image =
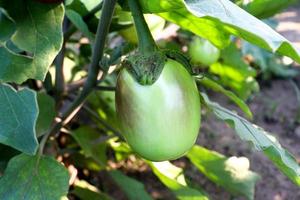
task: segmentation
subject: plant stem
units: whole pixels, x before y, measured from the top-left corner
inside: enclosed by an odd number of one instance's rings
[[[140,53],[145,54],[150,54],[157,50],[157,47],[155,42],[152,36],[149,28],[145,20],[140,6],[138,1],[136,0],[128,0],[129,5],[134,21],[134,22],[138,36],[139,48]]]
[[[103,9],[98,25],[96,36],[95,44],[93,50],[92,61],[89,67],[88,76],[81,93],[79,95],[74,101],[61,116],[61,121],[54,124],[51,130],[45,135],[43,137],[40,144],[39,155],[42,156],[45,145],[50,135],[55,133],[61,129],[61,127],[65,125],[67,120],[71,118],[75,115],[82,105],[87,97],[97,84],[97,80],[99,71],[99,63],[103,56],[106,37],[107,36],[114,11],[116,0],[104,0]],[[106,72],[103,72],[102,81],[106,75]]]

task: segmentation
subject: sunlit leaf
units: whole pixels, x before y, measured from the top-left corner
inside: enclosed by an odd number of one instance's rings
[[[77,180],[74,185],[74,189],[70,192],[81,199],[79,200],[110,200],[113,198],[110,198],[107,194],[103,193],[100,191],[94,186],[83,180]]]
[[[193,199],[202,200],[208,200],[209,198],[207,194],[205,192],[189,187],[186,182],[182,169],[173,165],[170,162],[166,161],[164,162],[149,162],[149,164],[153,171],[155,175],[159,178],[162,183],[166,186],[173,192],[177,199],[182,200],[195,200]]]
[[[242,38],[254,44],[273,52],[277,52],[290,57],[300,63],[300,51],[293,46],[290,42],[267,25],[251,15],[233,3],[229,0],[180,0],[168,1],[156,0],[148,1],[144,0],[140,2],[145,12],[150,12],[157,13],[164,18],[179,25],[183,28],[188,30],[200,36],[209,40],[219,47],[225,47],[229,42],[229,35],[232,34]]]
[[[217,184],[223,187],[235,195],[240,195],[244,196],[248,199],[254,199],[254,194],[255,184],[259,177],[257,174],[249,170],[249,160],[243,156],[239,158],[235,157],[226,158],[226,157],[216,152],[209,150],[197,145],[196,145],[188,152],[187,156],[196,167],[206,176],[212,181]]]

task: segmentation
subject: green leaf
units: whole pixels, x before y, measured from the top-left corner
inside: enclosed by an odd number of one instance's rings
[[[205,192],[197,190],[188,186],[185,180],[184,174],[182,169],[177,167],[173,165],[170,162],[166,161],[164,162],[148,162],[154,173],[160,180],[163,184],[169,188],[175,195],[177,199],[182,200],[195,200],[193,199],[202,200],[208,200],[209,198]]]
[[[101,192],[94,186],[83,180],[79,180],[75,182],[74,186],[74,190],[73,190],[70,192],[81,199],[79,200],[109,200],[113,199],[106,194]]]
[[[0,25],[1,29],[0,36],[0,43],[5,41],[9,39],[15,31],[16,27],[15,28],[15,24],[13,20],[4,9],[0,7]]]
[[[36,131],[37,137],[41,136],[47,132],[50,128],[53,122],[56,115],[55,108],[55,103],[54,99],[45,93],[43,92],[41,92],[37,94],[37,98],[39,110],[39,113],[36,126]]]
[[[69,183],[68,185],[69,179],[68,171],[59,163],[54,159],[50,157],[41,157],[39,160],[37,156],[30,156],[22,154],[11,159],[6,170],[5,171],[4,176],[0,178],[0,199],[7,200],[15,200],[19,199],[26,200],[57,200],[66,195],[68,191]]]
[[[36,97],[36,93],[31,90],[26,88],[19,91],[14,90],[12,87],[6,84],[0,84],[0,128],[0,143],[10,146],[18,150],[28,154],[35,154],[38,144],[36,137],[35,128],[38,112],[38,107]]]
[[[204,38],[209,40],[220,48],[222,48],[229,44],[229,35],[232,34],[242,38],[254,44],[273,52],[277,52],[290,57],[300,63],[300,51],[295,48],[290,42],[267,25],[251,15],[233,3],[229,0],[178,0],[170,1],[156,0],[148,1],[145,0],[141,1],[144,12],[156,13],[166,19]]]
[[[296,2],[296,0],[253,0],[247,3],[244,7],[245,10],[255,16],[259,18],[266,18],[271,17],[277,13],[281,11],[291,5],[291,4]]]
[[[238,97],[232,92],[223,88],[223,87],[216,82],[211,79],[210,79],[207,77],[200,77],[202,78],[197,78],[197,82],[198,81],[203,85],[217,92],[221,92],[222,93],[235,103],[235,104],[239,106],[242,111],[251,119],[253,118],[253,115],[250,109],[245,102]]]
[[[218,104],[210,101],[206,95],[207,94],[202,94],[203,97],[207,105],[219,119],[223,120],[231,126],[239,136],[243,140],[249,142],[254,146],[256,150],[261,151],[277,166],[280,171],[281,171],[296,184],[300,186],[300,167],[293,155],[283,148],[274,136],[271,135],[265,131],[261,128],[249,122],[245,119],[230,111],[222,107]]]
[[[112,178],[117,184],[125,193],[127,196],[129,200],[152,200],[152,198],[146,191],[143,184],[140,182],[123,174],[119,171],[115,171],[109,171],[109,173]]]
[[[66,15],[71,22],[87,37],[88,37],[90,41],[93,41],[94,39],[94,35],[90,32],[88,27],[87,25],[79,14],[73,10],[69,9],[66,9]]]
[[[254,198],[255,182],[260,178],[259,175],[249,170],[249,160],[243,156],[239,158],[235,157],[226,158],[226,157],[216,152],[209,150],[197,145],[193,145],[195,146],[188,152],[187,156],[196,167],[206,176],[212,181],[217,184],[223,187],[233,194],[236,195],[241,195],[245,197],[250,200]]]
[[[0,7],[2,6],[9,14],[16,24],[16,31],[11,39],[15,46],[27,52],[26,56],[10,51],[5,45],[0,47],[0,61],[1,65],[0,74],[0,80],[6,82],[12,82],[21,83],[30,78],[35,79],[44,80],[44,79],[49,67],[60,50],[63,42],[62,27],[62,23],[64,15],[64,9],[63,5],[51,4],[44,4],[33,1],[13,0],[8,3],[4,0],[0,0]]]
[[[82,149],[86,157],[90,157],[97,161],[101,166],[105,166],[106,164],[107,159],[106,154],[106,145],[103,141],[99,141],[101,134],[88,126],[81,126],[81,127],[73,131],[72,135],[74,139],[75,139]]]

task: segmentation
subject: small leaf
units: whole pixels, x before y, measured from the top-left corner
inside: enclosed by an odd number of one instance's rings
[[[5,0],[0,0],[0,7],[3,7],[14,21],[16,25],[16,30],[11,39],[14,45],[26,52],[26,56],[23,54],[18,54],[10,50],[6,45],[2,46],[0,44],[0,61],[1,65],[0,72],[0,80],[6,82],[12,82],[21,83],[30,78],[34,79],[43,80],[44,79],[49,67],[60,50],[63,42],[62,25],[64,14],[64,8],[62,4],[44,4],[34,1],[13,0],[9,3]]]
[[[211,79],[207,78],[209,77],[198,78],[196,77],[199,82],[203,85],[217,92],[220,92],[224,94],[225,95],[237,105],[238,105],[243,112],[251,119],[252,119],[253,115],[250,109],[245,102],[238,97],[232,92],[223,88],[223,87],[216,82]]]
[[[42,92],[37,94],[37,98],[39,110],[39,113],[37,121],[36,128],[37,137],[41,136],[47,132],[50,128],[53,121],[56,115],[55,108],[55,103],[54,99],[45,93]]]
[[[152,200],[152,198],[146,191],[143,184],[140,182],[123,174],[119,171],[110,171],[109,174],[118,185],[125,193],[127,196],[129,200]]]
[[[154,173],[160,180],[163,184],[167,186],[175,195],[177,199],[182,200],[195,200],[193,199],[202,200],[208,200],[209,198],[205,192],[197,190],[188,186],[185,180],[184,174],[182,169],[177,167],[173,165],[170,162],[166,161],[164,162],[148,162]]]
[[[261,128],[249,122],[245,119],[230,111],[222,107],[218,104],[210,101],[206,94],[202,94],[203,98],[204,98],[207,105],[213,112],[217,117],[226,122],[232,127],[242,140],[252,143],[256,150],[263,152],[278,168],[281,171],[296,184],[300,186],[300,167],[293,155],[283,148],[279,143],[276,138],[265,131]]]
[[[38,144],[35,131],[35,127],[38,113],[38,107],[36,97],[36,93],[31,90],[26,88],[19,91],[14,90],[12,87],[6,84],[0,84],[0,128],[0,143],[11,146],[16,149],[25,153],[34,155],[37,149]]]
[[[4,176],[0,178],[0,199],[7,200],[15,200],[19,199],[26,200],[57,200],[66,195],[68,191],[69,183],[68,185],[69,179],[68,171],[59,163],[54,159],[50,157],[41,157],[39,160],[37,156],[30,156],[22,154],[11,159],[6,170],[5,171]]]
[[[255,182],[259,179],[259,175],[249,170],[249,160],[243,156],[239,158],[235,157],[226,158],[226,157],[216,152],[209,150],[197,145],[193,145],[195,146],[188,152],[187,156],[196,167],[206,176],[212,181],[217,184],[222,186],[230,192],[235,195],[241,195],[245,197],[250,200],[254,199]]]
[[[69,9],[66,10],[66,15],[71,22],[87,37],[88,37],[90,41],[93,41],[94,39],[94,35],[90,32],[88,27],[87,25],[82,18],[76,11]]]
[[[86,157],[90,157],[97,161],[101,166],[105,166],[106,164],[107,159],[106,154],[106,143],[100,141],[100,143],[98,140],[101,136],[102,135],[95,130],[87,126],[81,126],[81,127],[73,131],[72,135],[82,149]]]

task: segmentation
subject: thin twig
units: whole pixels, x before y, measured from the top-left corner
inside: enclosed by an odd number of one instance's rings
[[[103,5],[103,1],[100,3],[92,9],[89,13],[84,16],[83,15],[83,20],[87,22],[88,21],[100,10],[102,9]],[[64,37],[66,41],[69,40],[70,37],[76,32],[77,28],[72,24],[66,32],[65,31]]]

